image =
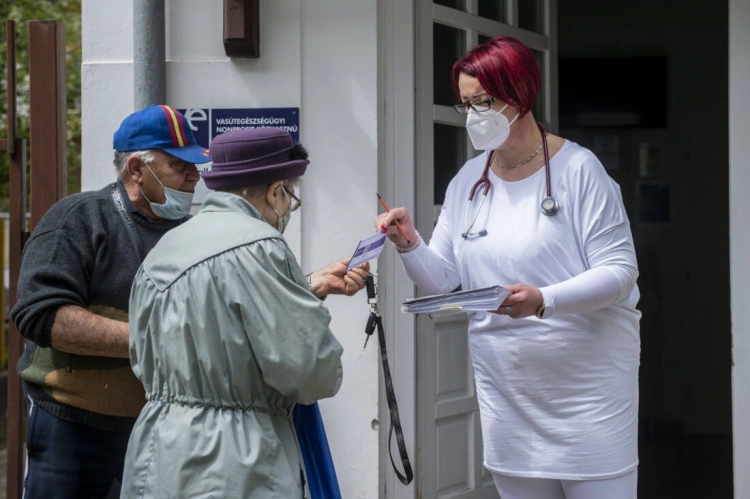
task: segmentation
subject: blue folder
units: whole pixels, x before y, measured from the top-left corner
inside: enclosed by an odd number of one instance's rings
[[[342,499],[333,462],[318,404],[315,403],[309,406],[297,404],[294,410],[293,418],[302,454],[310,492],[313,499]]]

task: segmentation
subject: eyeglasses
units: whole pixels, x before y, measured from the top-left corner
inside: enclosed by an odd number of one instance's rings
[[[291,197],[290,213],[291,212],[293,212],[297,210],[301,207],[301,200],[292,192],[282,185],[282,187],[284,191],[287,195]]]
[[[457,113],[464,115],[468,113],[470,108],[477,112],[484,112],[489,110],[491,106],[497,99],[493,97],[489,98],[489,99],[481,101],[477,101],[472,103],[466,102],[457,104],[453,106]]]

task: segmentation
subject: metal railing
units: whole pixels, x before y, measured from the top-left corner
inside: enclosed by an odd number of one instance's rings
[[[8,348],[7,336],[9,328],[8,324],[10,320],[9,313],[10,312],[8,298],[10,275],[10,260],[9,256],[10,252],[10,214],[6,212],[0,212],[0,267],[2,279],[2,286],[0,286],[0,370],[9,368],[8,363],[7,346]],[[30,230],[31,217],[30,213],[26,213],[26,232]]]
[[[30,231],[48,209],[65,195],[66,159],[65,42],[65,25],[56,21],[28,21],[29,49],[30,138],[33,143],[45,145],[31,149],[30,175],[34,180],[31,186],[30,207],[27,202],[27,141],[17,137],[16,122],[15,21],[6,20],[7,117],[8,125],[6,138],[0,138],[0,153],[6,153],[10,159],[9,186],[9,215],[2,220],[3,242],[2,247],[5,252],[7,238],[8,292],[5,293],[5,257],[3,254],[3,297],[2,348],[7,340],[8,364],[14,367],[21,355],[23,343],[13,323],[6,320],[5,309],[15,303],[22,250]],[[22,497],[24,471],[23,430],[26,413],[19,377],[15,374],[7,376],[7,454],[6,495],[8,499],[16,499]],[[9,331],[5,337],[5,324]]]

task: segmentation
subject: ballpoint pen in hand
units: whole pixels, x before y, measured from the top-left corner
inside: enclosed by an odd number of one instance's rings
[[[407,244],[410,244],[410,240],[405,233],[401,226],[396,219],[393,222],[401,234],[406,240]],[[377,196],[379,201],[386,211],[386,212],[390,212],[389,208],[381,196],[377,193],[376,194]]]

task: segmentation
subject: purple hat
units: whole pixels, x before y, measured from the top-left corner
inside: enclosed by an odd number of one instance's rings
[[[175,109],[165,105],[152,105],[127,116],[113,136],[113,146],[116,151],[125,152],[159,149],[190,163],[199,164],[211,161],[209,150],[197,144],[192,132],[183,115]]]
[[[290,134],[284,129],[267,127],[267,128],[244,129],[220,134],[211,141],[212,171],[201,173],[207,188],[214,190],[225,190],[269,183],[302,176],[310,161],[298,157],[293,151],[294,145]]]

